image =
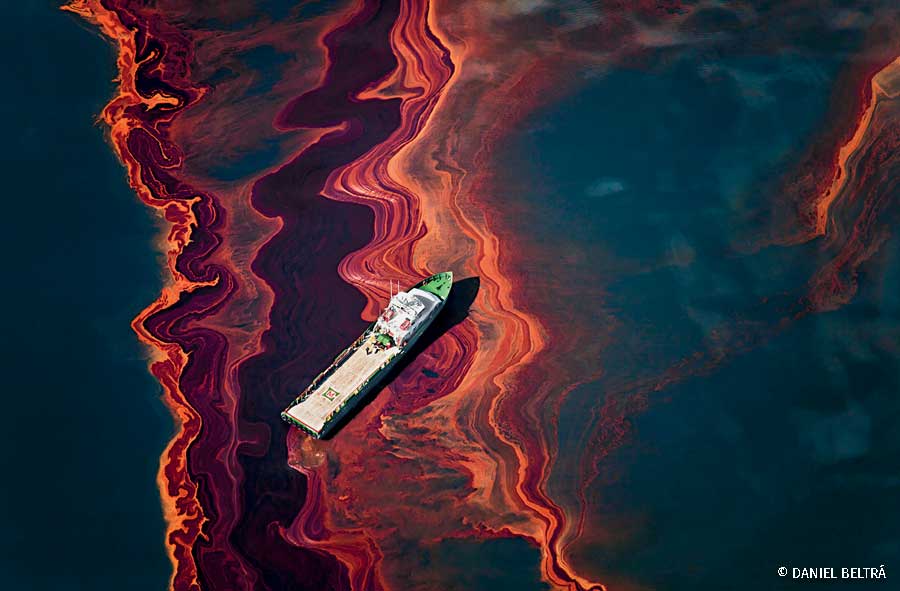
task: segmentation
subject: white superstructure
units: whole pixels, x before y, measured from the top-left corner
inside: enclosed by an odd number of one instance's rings
[[[389,336],[396,345],[403,345],[429,315],[432,310],[440,303],[440,299],[433,294],[414,288],[408,292],[399,292],[391,298],[388,305],[382,312],[375,324],[375,332]]]

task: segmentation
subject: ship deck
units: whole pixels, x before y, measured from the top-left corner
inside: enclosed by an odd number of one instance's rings
[[[384,350],[374,347],[374,334],[362,343],[313,391],[299,403],[286,410],[287,414],[315,432],[321,432],[330,418],[336,414],[359,390],[368,380],[399,353],[400,348],[394,347]]]

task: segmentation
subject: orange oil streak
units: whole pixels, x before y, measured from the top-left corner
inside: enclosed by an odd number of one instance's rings
[[[141,165],[128,153],[127,140],[133,130],[144,127],[142,122],[129,113],[129,109],[139,105],[147,109],[178,106],[178,99],[158,94],[148,97],[139,94],[135,84],[138,66],[137,50],[133,31],[123,25],[115,13],[103,7],[99,0],[74,0],[62,9],[76,14],[99,27],[103,34],[117,44],[118,89],[116,94],[102,111],[101,118],[109,126],[111,143],[120,161],[125,165],[130,185],[145,204],[155,209],[170,225],[169,231],[159,244],[165,253],[169,274],[159,297],[136,316],[131,325],[141,342],[148,346],[150,353],[150,370],[163,386],[165,403],[178,423],[178,431],[161,455],[157,478],[164,516],[167,525],[166,540],[167,553],[173,566],[170,588],[199,589],[196,566],[191,555],[191,547],[196,540],[205,519],[196,495],[196,486],[190,479],[186,465],[186,451],[200,432],[200,417],[188,404],[179,386],[179,378],[188,358],[178,345],[161,342],[144,328],[144,321],[178,300],[182,294],[210,284],[191,282],[176,269],[176,260],[190,241],[191,229],[197,222],[191,207],[200,197],[189,201],[157,198],[141,180]]]
[[[316,462],[299,461],[298,468],[317,483],[317,496],[338,501],[304,510],[304,529],[312,522],[309,511],[318,511],[329,532],[318,537],[305,530],[293,539],[337,554],[353,573],[368,563],[379,569],[379,580],[390,583],[389,564],[373,564],[379,555],[385,561],[391,517],[366,508],[363,519],[340,505],[365,493],[365,474],[387,473],[358,450],[359,445],[384,445],[382,452],[407,460],[412,452],[402,451],[424,440],[429,447],[442,441],[457,454],[436,465],[465,473],[470,489],[459,503],[463,524],[488,535],[512,533],[535,541],[541,548],[543,578],[557,588],[604,588],[576,573],[564,551],[584,526],[583,517],[574,531],[545,488],[555,452],[544,436],[541,447],[529,446],[520,430],[538,423],[539,404],[523,405],[522,416],[511,418],[508,405],[523,402],[515,396],[521,372],[547,351],[547,338],[539,320],[516,303],[513,281],[502,269],[503,244],[490,227],[490,213],[472,213],[473,167],[450,163],[445,147],[464,140],[437,121],[469,60],[479,58],[472,46],[439,30],[433,12],[415,13],[416,7],[406,3],[391,39],[399,64],[394,73],[359,95],[358,99],[401,97],[402,125],[392,137],[355,162],[331,176],[325,196],[368,204],[376,213],[373,243],[341,261],[341,276],[362,289],[369,303],[363,315],[372,318],[386,295],[385,286],[370,284],[370,277],[386,275],[407,280],[444,267],[479,275],[484,281],[472,323],[494,328],[498,336],[476,327],[473,335],[462,335],[463,328],[452,331],[464,345],[481,344],[464,352],[470,356],[462,382],[450,393],[403,418],[390,415],[390,404],[380,399],[328,446],[304,440],[293,442],[304,454],[321,453],[326,459]],[[449,51],[455,70],[444,79],[433,44],[423,33],[425,22]],[[498,124],[478,128],[484,150],[516,115],[500,111]],[[500,103],[528,90],[524,73],[495,93]],[[481,432],[475,420],[464,421],[473,408],[484,407],[490,433]],[[698,372],[720,361],[700,358],[683,373]],[[333,461],[342,464],[341,476],[330,480],[324,466]],[[446,335],[439,344],[441,356],[458,347]],[[367,420],[378,427],[378,441],[360,427]],[[418,462],[430,461],[429,451],[419,446],[415,453]],[[637,393],[626,410],[632,413],[643,398]],[[417,428],[415,439],[403,431],[404,423]],[[621,438],[620,425],[612,424],[613,436]],[[438,539],[445,530],[431,529]],[[366,560],[359,561],[360,552],[368,552]],[[430,54],[433,68],[424,67]],[[351,466],[359,475],[346,475]],[[547,393],[533,396],[543,402]],[[382,552],[371,551],[374,542]],[[351,575],[351,585],[361,584]],[[433,155],[440,150],[444,161]],[[682,372],[672,372],[675,381]]]
[[[323,194],[333,199],[366,203],[375,213],[373,239],[365,249],[347,256],[340,264],[339,273],[349,283],[360,286],[369,303],[363,315],[372,317],[377,314],[379,303],[387,294],[387,285],[371,283],[371,277],[407,278],[428,273],[424,267],[410,269],[410,243],[424,232],[415,203],[408,203],[409,190],[389,178],[386,168],[391,158],[401,147],[414,139],[419,130],[416,122],[427,118],[449,73],[445,68],[437,68],[437,75],[431,75],[427,68],[437,62],[436,55],[420,55],[419,50],[435,50],[425,43],[420,49],[409,47],[412,54],[409,60],[402,59],[394,73],[380,83],[357,95],[358,99],[398,97],[403,98],[401,126],[390,138],[355,162],[335,172],[329,177]],[[338,526],[326,515],[324,479],[319,473],[324,463],[307,461],[292,464],[309,479],[309,495],[305,506],[288,536],[300,545],[322,549],[335,556],[347,568],[351,589],[388,588],[380,568],[382,556],[376,541],[363,527],[351,528]],[[419,35],[423,22],[422,6],[404,1],[392,35],[392,44],[396,52],[398,42],[406,47],[406,35]],[[310,523],[323,523],[324,539],[309,531]],[[304,441],[300,447],[308,457],[312,443]],[[417,67],[416,57],[422,57],[424,67]],[[352,457],[353,450],[347,450],[345,457]]]
[[[815,235],[820,236],[826,233],[829,209],[849,180],[849,160],[858,150],[871,122],[872,116],[879,101],[884,98],[891,98],[890,94],[884,90],[879,82],[880,77],[889,76],[891,71],[898,69],[899,58],[880,71],[872,78],[869,91],[866,95],[867,101],[852,137],[840,147],[837,157],[837,164],[832,183],[816,201],[816,224]]]
[[[889,110],[885,116],[883,110],[897,107],[888,104],[900,97],[900,56],[873,75],[871,82],[871,99],[850,141],[840,149],[836,177],[832,185],[823,195],[819,204],[819,211],[825,218],[822,228],[830,221],[835,231],[829,242],[838,246],[837,254],[811,279],[807,298],[812,311],[834,310],[848,303],[857,292],[857,275],[859,267],[877,252],[886,238],[884,234],[879,235],[874,223],[886,197],[878,195],[878,191],[867,190],[862,184],[885,159],[872,149],[880,142],[882,151],[894,152],[896,146],[892,144],[891,131],[882,129],[884,120],[891,117]],[[832,206],[838,202],[862,201],[862,210],[855,217],[850,235],[843,236]],[[863,169],[854,178],[852,169]]]
[[[432,114],[441,109],[469,53],[464,43],[453,43],[439,32],[432,7],[405,1],[390,40],[399,65],[393,74],[359,95],[358,99],[401,97],[402,125],[387,141],[331,176],[324,192],[329,198],[365,203],[375,211],[374,238],[367,247],[346,257],[340,266],[341,275],[350,283],[360,286],[369,301],[364,316],[372,318],[386,295],[386,285],[371,285],[371,276],[411,279],[445,267],[466,271],[483,279],[478,305],[480,321],[500,334],[492,348],[478,348],[474,340],[467,344],[468,355],[474,355],[461,382],[453,392],[432,404],[417,428],[431,431],[426,440],[454,439],[458,444],[448,444],[449,449],[467,449],[456,461],[456,469],[466,474],[473,490],[465,500],[483,522],[471,522],[467,511],[462,518],[479,531],[520,535],[540,545],[543,577],[556,588],[603,588],[577,575],[561,555],[559,510],[544,491],[550,457],[533,458],[506,426],[499,410],[522,368],[533,363],[547,345],[538,319],[515,304],[513,283],[501,272],[501,242],[482,220],[474,219],[460,206],[462,169],[448,171],[431,161],[438,190],[420,181],[413,159],[442,131],[434,125]],[[378,554],[370,549],[377,531],[365,532],[366,526],[350,529],[336,525],[334,516],[322,505],[323,519],[330,534],[323,540],[295,530],[295,540],[304,545],[329,549],[347,566],[355,590],[363,588],[356,573]],[[442,430],[456,422],[479,391],[488,395],[483,406],[493,434],[476,442],[466,440],[476,434],[449,434]],[[358,453],[335,441],[331,447],[345,465],[354,465]],[[544,478],[536,485],[529,485],[527,472],[537,461]],[[379,433],[387,439],[409,437],[384,424]],[[448,48],[455,71],[451,72],[442,60],[440,44]],[[302,463],[299,469],[324,487],[326,478],[313,476],[314,469]],[[439,45],[427,36],[426,26],[439,38]],[[356,536],[355,553],[346,544]],[[362,551],[370,557],[366,562],[357,560]],[[304,449],[318,445],[305,441],[299,445]],[[330,497],[346,497],[333,490]],[[490,449],[498,443],[506,450]]]
[[[534,363],[547,348],[545,331],[537,317],[517,304],[513,295],[516,288],[501,268],[501,241],[490,229],[489,213],[482,221],[474,217],[461,203],[462,186],[459,180],[454,183],[451,172],[441,171],[446,187],[451,187],[434,205],[448,204],[463,235],[476,238],[475,263],[478,275],[489,278],[483,313],[489,310],[487,322],[499,327],[503,337],[498,349],[509,351],[506,359],[481,355],[482,364],[477,363],[469,372],[459,392],[472,392],[478,383],[492,383],[497,389],[487,411],[487,421],[493,431],[493,437],[513,452],[515,459],[506,469],[513,472],[498,480],[505,484],[502,496],[507,510],[517,506],[528,521],[515,525],[505,524],[505,529],[534,541],[541,547],[543,578],[555,587],[576,589],[603,588],[600,584],[579,576],[564,557],[561,534],[567,526],[557,517],[563,513],[545,491],[553,453],[545,437],[537,451],[524,445],[511,430],[510,417],[500,409],[514,391],[521,388],[519,372]],[[537,91],[524,88],[524,82],[533,72],[527,68],[495,94],[508,99],[514,95],[522,104],[518,108],[509,103],[495,125],[489,127],[475,161],[487,160],[486,153],[497,135],[504,133],[508,125],[530,107],[529,94]],[[443,42],[451,47],[454,61],[462,71],[472,50],[460,41],[452,45],[446,35]],[[497,460],[486,458],[469,462],[473,474],[491,474],[486,465]],[[487,491],[494,487],[488,482],[475,480],[476,488]],[[541,473],[538,482],[529,481],[528,471]],[[430,235],[426,238],[433,243],[447,237]],[[528,422],[536,424],[540,419],[529,413]],[[502,514],[503,508],[495,504],[495,513]],[[440,252],[435,244],[427,251]],[[534,397],[543,400],[544,396],[535,393]],[[412,145],[405,155],[411,156]],[[456,172],[464,167],[458,164]]]

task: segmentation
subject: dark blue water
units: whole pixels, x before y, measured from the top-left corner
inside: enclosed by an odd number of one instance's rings
[[[425,589],[439,589],[443,591],[495,591],[500,590],[533,591],[547,591],[550,587],[540,580],[540,550],[524,540],[515,538],[502,538],[483,540],[448,539],[431,546],[425,551],[418,550],[411,546],[406,561],[413,565],[409,582],[410,587]]]
[[[147,370],[144,354],[130,328],[130,320],[155,297],[162,282],[153,244],[154,224],[149,212],[135,198],[95,119],[111,93],[115,55],[110,45],[76,17],[59,11],[55,2],[26,2],[7,5],[0,38],[6,71],[0,110],[9,134],[0,147],[5,199],[3,245],[5,263],[2,299],[5,318],[2,334],[3,404],[0,431],[0,524],[0,580],[4,589],[41,590],[166,589],[171,570],[163,546],[164,526],[155,478],[160,454],[174,427],[160,400],[160,388]]]
[[[602,378],[571,393],[560,420],[561,461],[550,488],[565,496],[580,476],[575,461],[591,444],[586,409],[641,379],[652,379],[698,351],[712,358],[711,347],[722,345],[728,357],[707,374],[682,378],[652,397],[649,410],[633,418],[633,437],[602,464],[603,475],[588,493],[598,506],[588,528],[607,533],[608,539],[579,547],[571,558],[581,571],[601,578],[632,581],[656,589],[722,589],[801,588],[776,576],[778,566],[877,566],[900,553],[900,481],[897,477],[899,438],[889,429],[900,413],[900,365],[894,337],[900,324],[897,257],[885,256],[873,265],[855,302],[837,312],[808,317],[762,339],[745,354],[733,339],[710,341],[716,327],[776,326],[824,258],[816,244],[746,253],[739,238],[753,233],[748,214],[773,197],[760,189],[785,171],[822,124],[839,61],[826,54],[803,58],[788,54],[734,59],[684,56],[657,69],[616,71],[591,81],[576,94],[537,113],[507,145],[497,168],[512,198],[526,200],[530,214],[508,221],[522,236],[531,236],[538,250],[528,270],[534,298],[560,277],[568,278],[563,297],[549,302],[564,317],[596,306],[595,326],[572,326],[574,339],[607,333],[610,317],[620,323],[599,359],[577,359],[577,364],[604,370]]]
[[[852,304],[837,312],[807,318],[762,346],[736,358],[708,376],[689,379],[660,393],[659,398],[669,398],[635,419],[635,440],[607,461],[609,471],[620,477],[593,490],[612,523],[640,520],[644,527],[618,544],[585,548],[582,558],[657,588],[731,589],[802,588],[803,582],[783,581],[775,575],[778,566],[876,566],[889,563],[900,551],[900,441],[894,428],[900,412],[900,365],[894,341],[900,324],[900,301],[897,296],[900,262],[895,256],[884,261],[886,277],[870,280]],[[839,589],[854,588],[849,581],[838,581]]]

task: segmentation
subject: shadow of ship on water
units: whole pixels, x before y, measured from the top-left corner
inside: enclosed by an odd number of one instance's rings
[[[329,440],[336,436],[348,422],[352,421],[357,415],[406,369],[413,360],[439,338],[468,317],[470,308],[476,297],[480,288],[480,278],[476,276],[455,281],[443,309],[414,345],[380,382],[375,388],[365,395],[364,399],[345,415],[335,427],[322,440]]]

